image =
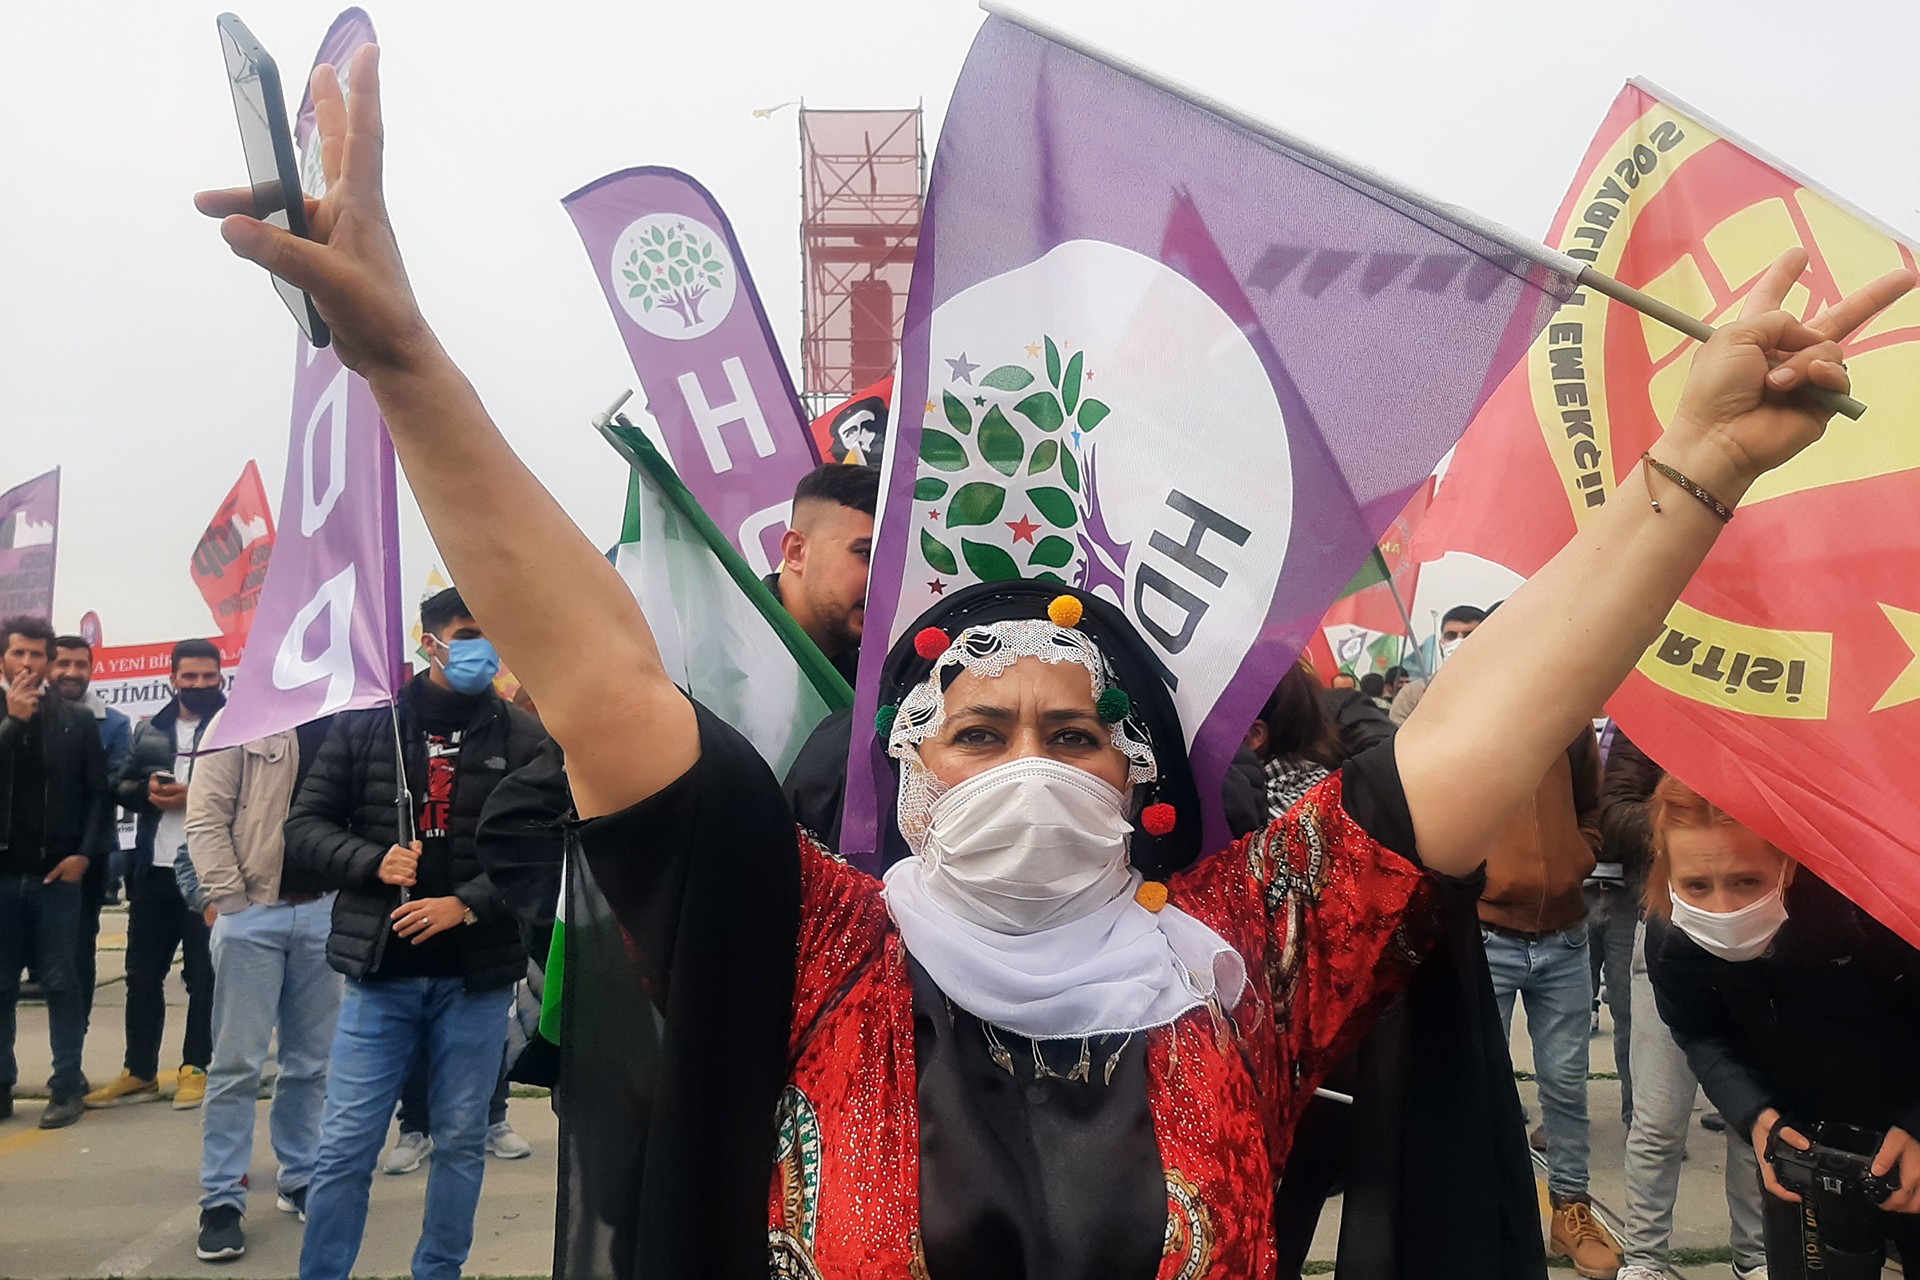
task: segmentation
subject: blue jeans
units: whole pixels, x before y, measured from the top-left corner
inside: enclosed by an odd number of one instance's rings
[[[1640,924],[1632,954],[1630,983],[1638,1030],[1631,1052],[1641,1091],[1625,1146],[1626,1197],[1617,1233],[1624,1264],[1636,1264],[1664,1272],[1668,1264],[1675,1207],[1698,1084],[1684,1054],[1660,1018],[1644,956],[1645,923]],[[1757,1159],[1750,1138],[1729,1126],[1724,1177],[1734,1263],[1745,1271],[1765,1264],[1762,1195]]]
[[[300,1280],[348,1280],[364,1234],[372,1176],[415,1048],[425,1045],[435,1120],[435,1151],[429,1174],[422,1231],[411,1265],[413,1280],[456,1280],[469,1252],[484,1172],[486,1116],[506,1038],[511,987],[469,994],[459,978],[423,978],[347,982],[334,1041],[320,1147],[308,1193],[306,1227],[300,1265]]]
[[[1549,1191],[1561,1198],[1588,1194],[1589,1141],[1587,1090],[1591,988],[1587,925],[1583,923],[1532,941],[1481,929],[1494,990],[1506,1032],[1509,1036],[1516,995],[1524,993],[1546,1135]]]
[[[1588,910],[1590,978],[1598,994],[1604,969],[1604,985],[1613,1025],[1614,1060],[1621,1085],[1622,1122],[1631,1125],[1633,1109],[1631,1034],[1633,1015],[1631,992],[1631,972],[1634,958],[1636,930],[1640,920],[1640,902],[1619,882],[1589,882],[1584,890]]]
[[[21,970],[31,964],[46,996],[53,1067],[49,1088],[54,1098],[63,1100],[82,1093],[82,1051],[87,1024],[76,960],[81,914],[81,886],[78,881],[45,884],[41,876],[0,875],[0,1091],[9,1091],[17,1081],[18,1066],[15,1054],[16,1010]]]
[[[245,1211],[259,1089],[271,1041],[278,1030],[278,1072],[270,1114],[270,1136],[278,1167],[278,1189],[290,1193],[306,1186],[312,1178],[326,1089],[327,1068],[344,981],[326,962],[332,897],[308,903],[255,905],[217,918],[210,937],[214,976],[212,1020],[213,1047],[203,1119],[202,1209],[225,1205]]]

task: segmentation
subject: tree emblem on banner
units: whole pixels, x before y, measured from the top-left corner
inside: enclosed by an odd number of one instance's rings
[[[963,352],[943,360],[951,375],[938,401],[926,404],[929,421],[920,434],[920,472],[913,492],[920,517],[916,550],[934,576],[929,588],[939,595],[947,586],[1029,576],[1090,590],[1105,585],[1117,596],[1123,586],[1130,547],[1111,537],[1101,512],[1090,436],[1111,413],[1108,405],[1088,393],[1093,374],[1082,351],[1064,351],[1062,342],[1048,335],[1025,348],[1026,360],[1002,364],[976,379],[980,367]]]
[[[614,294],[629,317],[650,333],[670,339],[693,339],[713,330],[727,315],[733,302],[737,276],[723,237],[697,220],[679,215],[653,214],[634,221],[615,241],[610,276]]]

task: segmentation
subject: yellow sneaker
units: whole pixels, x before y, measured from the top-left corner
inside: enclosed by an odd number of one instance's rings
[[[104,1109],[158,1100],[160,1096],[157,1079],[136,1077],[129,1071],[124,1070],[113,1081],[85,1095],[83,1104],[90,1109]]]
[[[179,1068],[176,1090],[172,1102],[173,1110],[187,1110],[199,1108],[204,1102],[207,1085],[207,1076],[205,1070],[198,1067],[184,1065]]]

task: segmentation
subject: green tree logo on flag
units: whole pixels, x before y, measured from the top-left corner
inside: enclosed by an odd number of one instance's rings
[[[723,237],[696,219],[674,214],[652,214],[636,220],[615,240],[609,277],[615,295],[628,316],[648,332],[667,339],[686,340],[702,336],[724,321],[734,301],[737,276]]]
[[[921,466],[915,489],[919,555],[940,595],[947,586],[1019,577],[1035,577],[1085,588],[1122,585],[1130,547],[1110,537],[1099,508],[1090,436],[1110,414],[1109,406],[1089,393],[1094,376],[1083,351],[1068,351],[1051,335],[1026,347],[1026,361],[1002,364],[976,379],[980,367],[964,353],[945,359],[951,377],[938,402],[925,406],[930,420],[921,433]]]

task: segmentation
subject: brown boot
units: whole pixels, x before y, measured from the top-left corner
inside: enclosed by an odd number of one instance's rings
[[[1606,1230],[1593,1216],[1589,1197],[1564,1197],[1554,1196],[1550,1236],[1550,1252],[1568,1258],[1577,1274],[1590,1280],[1613,1280],[1622,1265],[1618,1246]]]

